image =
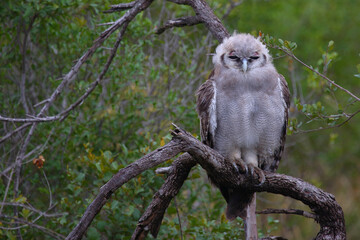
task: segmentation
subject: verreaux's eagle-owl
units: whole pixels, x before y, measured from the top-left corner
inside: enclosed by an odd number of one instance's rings
[[[290,95],[286,81],[283,76],[278,73],[272,63],[272,59],[266,46],[258,39],[249,34],[236,34],[224,40],[216,49],[216,53],[213,57],[214,69],[208,80],[200,86],[197,92],[197,109],[201,126],[201,136],[203,143],[215,149],[236,166],[240,164],[253,168],[259,167],[264,170],[273,171],[277,169],[284,147],[286,132]],[[244,218],[246,214],[246,208],[253,198],[253,194],[245,193],[235,189],[230,189],[226,186],[219,186],[213,176],[208,177],[220,188],[221,192],[228,203],[226,213],[227,218],[231,220],[239,216]]]

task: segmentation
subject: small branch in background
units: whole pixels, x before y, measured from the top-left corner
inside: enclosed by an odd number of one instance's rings
[[[0,226],[0,229],[8,230],[9,229],[15,230],[16,229],[20,229],[21,227],[28,226],[35,228],[52,237],[56,239],[65,239],[65,236],[62,235],[56,232],[44,227],[31,222],[25,220],[20,218],[8,216],[3,214],[0,214],[0,218],[11,219],[11,222],[8,223],[13,224],[24,224],[24,226],[22,226],[11,228]]]
[[[336,83],[323,74],[319,72],[310,66],[308,65],[298,58],[291,52],[278,46],[271,46],[274,48],[278,49],[282,51],[289,56],[307,68],[315,73],[319,76],[326,80],[331,84],[335,86],[345,92],[349,95],[355,99],[360,102],[360,98],[355,95],[351,92],[345,88]]]
[[[229,14],[230,14],[233,9],[240,5],[245,1],[243,0],[241,0],[236,2],[232,1],[230,2],[230,6],[229,6],[224,14],[221,18],[222,19],[223,19],[227,18]]]
[[[108,23],[104,23],[96,24],[96,26],[105,26],[112,25],[116,22],[106,22]]]
[[[9,189],[12,179],[14,171],[14,168],[11,169],[10,177],[8,179],[7,185],[5,191],[2,202],[0,209],[0,216],[2,213],[2,209],[3,211],[4,204],[6,201],[6,200],[8,193]]]
[[[105,13],[110,13],[122,11],[130,9],[134,7],[136,3],[136,1],[132,1],[134,2],[126,3],[122,3],[115,5],[111,5],[109,10],[102,11]]]
[[[348,118],[341,123],[334,126],[325,127],[317,128],[319,129],[302,130],[295,132],[295,134],[300,134],[314,132],[322,130],[326,130],[340,127],[347,123],[348,122],[356,115],[359,113],[360,113],[360,108],[359,110],[352,114],[348,116]]]
[[[315,214],[307,212],[307,211],[296,209],[267,209],[260,211],[256,211],[256,214],[290,214],[303,216],[308,218],[317,219]]]
[[[49,208],[52,208],[53,204],[52,197],[52,193],[51,189],[50,184],[46,176],[44,169],[43,168],[41,169],[44,177],[46,181],[46,183],[49,193]]]
[[[6,134],[4,137],[0,138],[0,144],[7,140],[9,138],[16,133],[32,125],[32,123],[25,123],[25,124]]]
[[[166,0],[168,1],[176,4],[183,5],[190,5],[190,1],[192,0]]]
[[[0,203],[3,206],[15,206],[23,208],[25,208],[42,216],[50,218],[53,217],[60,217],[66,214],[64,213],[58,213],[50,214],[39,210],[35,208],[30,205],[22,204],[22,203],[4,202],[5,203]]]
[[[190,16],[188,17],[183,17],[171,20],[169,20],[161,27],[154,33],[158,34],[162,34],[165,30],[175,27],[191,26],[196,25],[202,23],[201,19],[197,16]]]

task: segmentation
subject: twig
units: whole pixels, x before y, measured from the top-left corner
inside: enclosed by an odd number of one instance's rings
[[[223,19],[227,18],[231,11],[235,8],[240,5],[245,1],[243,0],[241,0],[236,2],[232,1],[230,2],[230,6],[229,6],[224,14],[221,18],[222,19]]]
[[[155,170],[156,175],[157,174],[169,174],[171,172],[172,168],[173,167],[162,167]]]
[[[6,206],[15,206],[25,208],[33,212],[37,213],[42,216],[50,218],[53,217],[60,217],[66,214],[64,213],[58,213],[50,214],[39,210],[29,205],[24,204],[20,203],[8,202],[3,202],[5,203],[0,203],[1,205]]]
[[[44,169],[41,169],[44,177],[45,178],[47,187],[49,191],[49,208],[53,207],[52,206],[52,193],[50,185],[45,173]]]
[[[313,68],[308,65],[295,56],[292,52],[289,52],[289,51],[278,46],[271,46],[282,51],[286,54],[291,57],[304,66],[315,73],[319,76],[326,80],[330,83],[334,85],[335,86],[348,94],[354,98],[358,101],[360,101],[360,98],[358,97],[348,90],[336,83],[332,80],[328,78],[328,77],[317,71]]]
[[[267,209],[260,211],[256,211],[256,214],[291,214],[303,216],[308,218],[317,219],[317,217],[315,214],[307,212],[307,211],[296,209]]]
[[[169,20],[161,27],[156,31],[156,34],[161,34],[166,30],[175,27],[191,26],[196,25],[203,22],[201,20],[198,16],[190,16],[188,17],[183,17],[171,20]]]
[[[21,126],[17,128],[11,132],[6,134],[4,137],[0,138],[0,144],[7,140],[10,137],[16,133],[32,125],[31,123],[26,123]]]
[[[9,176],[7,184],[4,195],[0,209],[0,215],[1,215],[4,205],[4,204],[6,201],[7,196],[8,192],[12,179],[13,174],[14,172],[14,168],[12,168],[12,170],[10,174],[10,178]]]
[[[168,1],[176,4],[183,5],[190,5],[190,1],[192,0],[166,0]]]
[[[12,224],[16,224],[20,223],[25,225],[24,226],[16,227],[12,228],[0,227],[2,229],[8,230],[9,229],[14,229],[12,230],[18,229],[27,225],[37,229],[54,238],[59,239],[63,239],[66,237],[56,232],[44,227],[28,221],[15,217],[8,216],[3,214],[0,214],[1,219],[2,218],[6,218],[11,219],[15,222],[11,222]]]
[[[134,7],[136,3],[136,1],[132,1],[134,2],[126,3],[121,3],[116,5],[112,5],[109,7],[112,7],[108,10],[102,11],[105,13],[110,13],[126,10]]]
[[[360,113],[360,108],[359,110],[349,116],[346,120],[341,123],[334,126],[324,127],[319,128],[317,129],[303,130],[295,132],[295,134],[300,134],[314,132],[322,130],[326,130],[334,128],[337,128],[342,126],[348,122],[356,115],[359,113]]]

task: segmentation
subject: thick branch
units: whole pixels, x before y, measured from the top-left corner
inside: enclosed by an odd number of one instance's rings
[[[178,128],[173,133],[175,139],[179,138],[186,143],[185,150],[196,159],[203,168],[215,179],[217,184],[229,186],[229,188],[240,189],[246,191],[262,192],[264,191],[272,193],[281,194],[299,200],[310,207],[316,216],[316,220],[320,223],[320,231],[315,239],[346,239],[344,214],[341,208],[335,200],[334,196],[300,179],[276,173],[264,172],[265,180],[260,186],[257,180],[239,173],[232,164],[224,159],[220,154],[197,140],[190,134]]]
[[[208,29],[215,37],[219,42],[222,42],[224,38],[226,38],[230,36],[228,32],[222,24],[218,17],[214,14],[212,10],[206,2],[205,0],[189,0],[190,5],[194,10],[196,14],[205,25]]]
[[[135,162],[122,169],[109,180],[105,185],[101,187],[99,193],[88,207],[77,225],[67,237],[66,239],[80,239],[84,234],[91,223],[95,217],[100,211],[103,206],[111,196],[113,192],[114,192],[124,184],[144,171],[148,169],[156,166],[170,159],[175,156],[183,150],[182,147],[181,141],[177,140],[172,140],[167,144],[163,147],[159,148],[143,157]]]
[[[172,163],[171,169],[167,178],[165,182],[162,186],[154,196],[152,202],[139,220],[136,228],[133,234],[131,239],[135,240],[144,239],[150,231],[153,236],[156,237],[159,231],[164,214],[171,201],[178,193],[184,182],[187,178],[190,171],[192,167],[196,165],[196,161],[188,154],[183,154]]]

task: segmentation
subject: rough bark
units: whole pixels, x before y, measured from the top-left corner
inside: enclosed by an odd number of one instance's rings
[[[192,167],[196,165],[196,161],[188,154],[183,154],[173,162],[171,169],[167,178],[163,185],[154,196],[153,200],[138,222],[138,224],[133,234],[131,239],[144,239],[149,231],[155,238],[159,231],[165,212],[171,201],[178,193],[184,182],[187,178],[190,171]]]

